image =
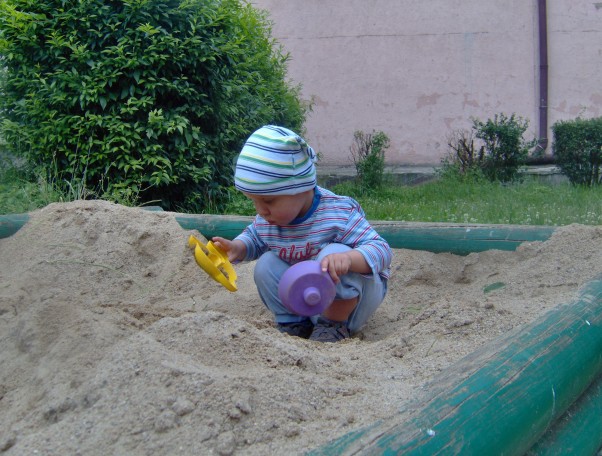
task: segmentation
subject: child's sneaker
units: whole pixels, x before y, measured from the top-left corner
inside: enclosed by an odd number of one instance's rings
[[[333,321],[322,317],[319,317],[317,322],[314,327],[309,339],[314,341],[325,342],[336,342],[351,337],[346,321],[340,322]]]
[[[311,320],[308,319],[300,322],[286,323],[277,323],[277,329],[281,332],[293,336],[300,337],[306,339],[308,339],[312,333],[314,326]]]

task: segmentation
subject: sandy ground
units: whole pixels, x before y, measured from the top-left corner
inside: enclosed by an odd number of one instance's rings
[[[53,204],[32,214],[31,220],[12,237],[0,240],[0,454],[75,455],[235,455],[300,454],[358,428],[395,414],[401,406],[416,397],[433,376],[476,348],[574,298],[579,287],[602,271],[602,227],[570,226],[558,229],[549,241],[523,244],[516,252],[491,251],[463,256],[396,249],[387,299],[358,337],[336,344],[318,344],[278,333],[258,297],[252,279],[253,263],[237,265],[239,292],[231,293],[208,277],[196,264],[187,245],[188,234],[170,214],[133,209],[104,202]]]

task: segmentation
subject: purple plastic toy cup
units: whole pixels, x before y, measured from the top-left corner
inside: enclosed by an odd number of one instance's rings
[[[320,263],[316,261],[309,260],[300,262],[288,268],[281,278],[278,289],[279,296],[284,306],[293,313],[303,316],[312,316],[320,314],[331,304],[335,297],[336,291],[335,285],[328,273],[321,270]]]

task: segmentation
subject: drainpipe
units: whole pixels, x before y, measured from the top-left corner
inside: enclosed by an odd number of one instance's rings
[[[542,160],[546,162],[553,162],[553,156],[546,154],[549,142],[548,139],[548,58],[547,27],[547,11],[546,0],[538,0],[538,24],[539,46],[539,127],[537,152],[543,152]]]

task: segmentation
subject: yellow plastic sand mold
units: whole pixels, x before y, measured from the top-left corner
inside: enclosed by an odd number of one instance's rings
[[[210,241],[205,245],[199,240],[195,236],[191,235],[188,242],[190,248],[194,249],[194,254],[197,264],[215,280],[223,285],[227,289],[231,291],[237,291],[236,281],[237,275],[225,252]]]

